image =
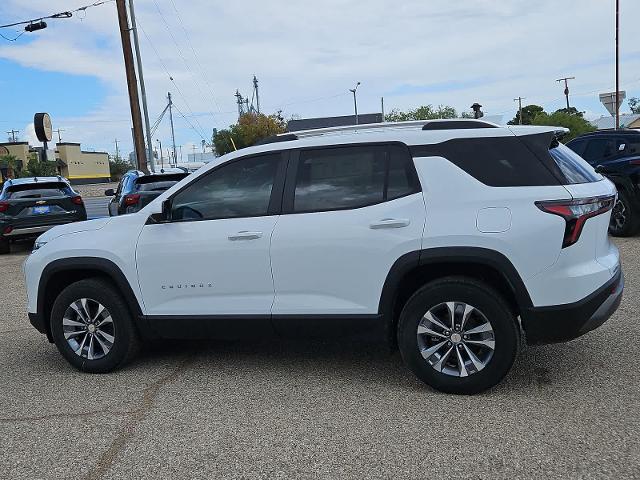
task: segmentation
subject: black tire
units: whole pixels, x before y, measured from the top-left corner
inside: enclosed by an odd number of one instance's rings
[[[618,190],[618,200],[612,212],[609,228],[609,232],[612,236],[621,237],[626,237],[636,235],[640,229],[640,212],[636,204],[632,199],[627,192],[623,190]]]
[[[135,356],[139,348],[138,336],[132,320],[132,316],[127,305],[122,297],[110,282],[97,278],[90,278],[71,284],[60,293],[54,302],[50,318],[52,335],[57,348],[66,360],[79,370],[91,373],[107,373],[123,366]],[[90,360],[86,357],[78,355],[70,345],[64,335],[63,326],[63,318],[67,310],[73,302],[84,298],[98,302],[106,308],[110,314],[113,323],[111,333],[114,338],[113,344],[108,353],[100,358]]]
[[[2,238],[0,238],[0,254],[9,254],[10,252],[10,241],[6,239]]]
[[[402,311],[398,325],[398,344],[404,362],[415,375],[427,384],[442,392],[458,394],[473,394],[481,392],[494,386],[504,378],[511,368],[520,348],[520,331],[514,314],[499,293],[483,283],[466,277],[447,277],[427,284],[418,290],[408,301]],[[485,367],[465,377],[448,375],[435,369],[421,354],[417,334],[418,327],[424,315],[431,309],[441,304],[452,301],[465,303],[474,307],[481,312],[491,324],[495,341],[495,348]],[[452,356],[454,362],[459,363],[456,357]]]

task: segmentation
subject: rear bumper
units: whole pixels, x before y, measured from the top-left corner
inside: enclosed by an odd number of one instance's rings
[[[618,308],[622,300],[624,285],[624,276],[621,269],[614,276],[614,277],[594,292],[580,301],[563,305],[539,307],[533,307],[524,312],[522,322],[528,344],[540,344],[562,342],[574,339],[602,325]]]
[[[0,237],[10,240],[25,238],[34,238],[56,226],[63,225],[74,222],[86,220],[86,214],[79,213],[67,216],[62,219],[53,219],[49,222],[43,221],[36,223],[22,219],[16,220],[0,221]],[[9,226],[11,230],[4,234]]]

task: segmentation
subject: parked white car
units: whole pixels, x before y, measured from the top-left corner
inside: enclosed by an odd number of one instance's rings
[[[141,338],[242,337],[280,334],[291,328],[312,330],[329,325],[340,331],[358,325],[368,330],[380,328],[399,349],[408,367],[427,384],[445,392],[476,393],[497,384],[510,370],[523,340],[532,343],[567,341],[601,325],[619,307],[624,283],[617,250],[607,236],[610,213],[616,197],[614,185],[556,139],[564,131],[548,127],[503,127],[477,120],[447,120],[335,128],[286,134],[224,156],[178,183],[137,213],[54,228],[40,237],[25,265],[29,318],[73,366],[88,372],[109,372],[132,358]]]

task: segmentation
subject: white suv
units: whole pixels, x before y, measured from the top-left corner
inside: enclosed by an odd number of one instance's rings
[[[108,372],[130,360],[141,339],[262,336],[330,326],[339,331],[382,328],[391,343],[398,346],[406,364],[419,378],[439,390],[457,393],[475,393],[497,384],[508,372],[524,339],[530,343],[566,341],[599,326],[616,310],[622,298],[623,280],[618,251],[606,235],[616,187],[556,139],[563,130],[546,127],[502,127],[482,121],[462,120],[397,123],[317,130],[277,136],[258,145],[225,155],[169,189],[138,213],[56,227],[40,237],[25,264],[30,322],[52,342],[72,365],[87,372]]]

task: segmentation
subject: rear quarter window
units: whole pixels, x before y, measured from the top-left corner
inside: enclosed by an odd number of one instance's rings
[[[511,136],[505,137],[489,137],[453,139],[439,144],[415,146],[410,148],[413,157],[442,156],[485,185],[496,187],[531,186],[557,185],[561,182],[518,137]]]
[[[565,184],[575,184],[596,182],[602,179],[602,176],[595,171],[592,166],[570,148],[556,141],[552,143],[549,153],[562,173],[566,180]]]

